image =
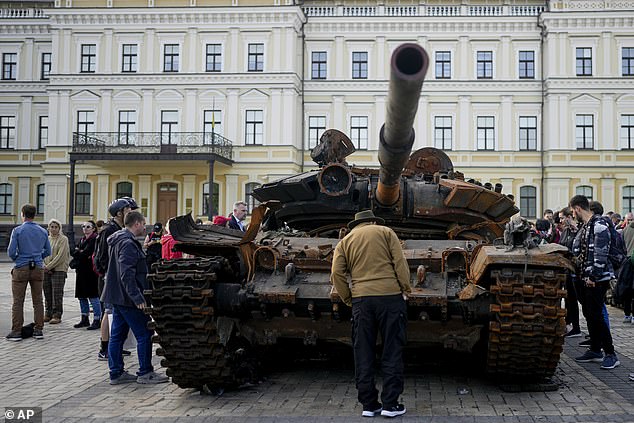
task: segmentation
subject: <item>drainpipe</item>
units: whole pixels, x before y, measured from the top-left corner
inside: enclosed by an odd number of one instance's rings
[[[302,60],[301,61],[301,90],[300,94],[301,98],[301,146],[300,150],[301,156],[301,165],[300,170],[303,174],[305,165],[305,141],[304,137],[305,133],[305,92],[304,88],[305,72],[305,58],[306,54],[305,37],[305,30],[304,28],[308,18],[304,15],[304,20],[301,25]],[[303,0],[294,0],[294,2],[300,9],[304,2]]]
[[[541,20],[541,11],[537,18],[537,25],[540,29],[540,64],[541,86],[541,104],[540,108],[541,112],[540,133],[540,170],[541,174],[540,183],[541,187],[540,192],[541,209],[542,211],[546,209],[545,202],[545,184],[544,157],[545,129],[544,125],[545,117],[544,109],[545,103],[545,76],[544,72],[545,68],[544,63],[544,49],[546,33],[546,29]]]

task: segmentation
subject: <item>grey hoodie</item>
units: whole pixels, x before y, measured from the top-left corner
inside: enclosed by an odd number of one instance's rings
[[[628,256],[632,256],[634,252],[634,221],[633,221],[623,229],[622,234],[623,238],[626,245],[627,251]]]

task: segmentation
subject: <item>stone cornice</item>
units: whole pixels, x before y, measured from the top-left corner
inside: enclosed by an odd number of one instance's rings
[[[176,29],[181,27],[186,29],[193,26],[202,28],[219,27],[225,29],[232,26],[244,28],[269,30],[276,26],[289,26],[299,30],[305,19],[304,15],[299,6],[257,7],[252,6],[240,8],[212,7],[180,8],[146,8],[124,9],[111,8],[107,9],[48,9],[47,13],[51,18],[51,25],[57,27],[80,26],[84,29],[91,26],[101,30],[105,26],[134,26],[144,28]]]
[[[35,36],[41,35],[50,38],[51,36],[49,21],[40,19],[36,21],[34,20],[30,22],[22,19],[3,19],[0,23],[0,34],[13,34]]]
[[[5,81],[0,83],[0,93],[3,95],[9,94],[32,95],[47,95],[48,81],[37,82],[33,81],[13,81],[9,82]]]
[[[453,80],[440,82],[433,80],[425,80],[422,96],[445,94],[454,96],[459,95],[497,95],[506,92],[526,94],[541,94],[541,81],[537,80],[528,82],[524,81],[479,81],[467,80],[463,81]],[[306,96],[326,94],[335,92],[342,95],[350,93],[373,94],[387,94],[388,81],[378,81],[352,82],[348,80],[328,81],[317,82],[305,81],[304,88]]]
[[[634,10],[624,11],[605,11],[593,10],[595,11],[559,13],[545,13],[540,16],[540,21],[545,27],[548,32],[566,32],[570,31],[589,32],[599,34],[604,31],[618,29],[634,32]]]
[[[571,78],[550,78],[545,81],[545,92],[548,94],[571,94],[571,90],[578,90],[574,93],[591,90],[601,92],[628,93],[634,93],[634,78],[625,78],[585,78],[581,79]]]

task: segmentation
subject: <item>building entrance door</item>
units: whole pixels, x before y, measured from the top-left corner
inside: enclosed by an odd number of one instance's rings
[[[161,222],[164,226],[169,218],[175,217],[177,213],[178,191],[178,185],[174,183],[160,183],[157,188],[158,192],[157,199],[157,221]]]

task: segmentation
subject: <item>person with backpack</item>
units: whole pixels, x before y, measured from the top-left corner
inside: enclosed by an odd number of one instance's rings
[[[575,217],[585,223],[573,243],[573,254],[576,258],[577,270],[581,291],[583,312],[586,317],[590,339],[590,348],[581,356],[574,358],[579,362],[601,362],[601,369],[613,369],[621,364],[615,352],[610,329],[603,316],[603,310],[605,297],[610,281],[614,276],[614,267],[609,257],[612,252],[611,247],[615,244],[609,225],[600,215],[592,213],[587,197],[580,195],[576,195],[570,200],[569,205]],[[601,352],[602,348],[606,356]]]
[[[119,230],[123,229],[125,215],[132,210],[138,209],[136,202],[132,199],[119,198],[113,201],[108,208],[108,212],[113,217],[104,224],[97,238],[96,243],[95,252],[93,256],[93,263],[95,271],[99,276],[98,291],[100,298],[104,290],[105,278],[109,264],[109,260],[107,238]],[[108,361],[109,326],[108,314],[112,314],[112,309],[109,304],[103,304],[102,307],[103,312],[101,326],[101,341],[98,356],[98,361]]]

